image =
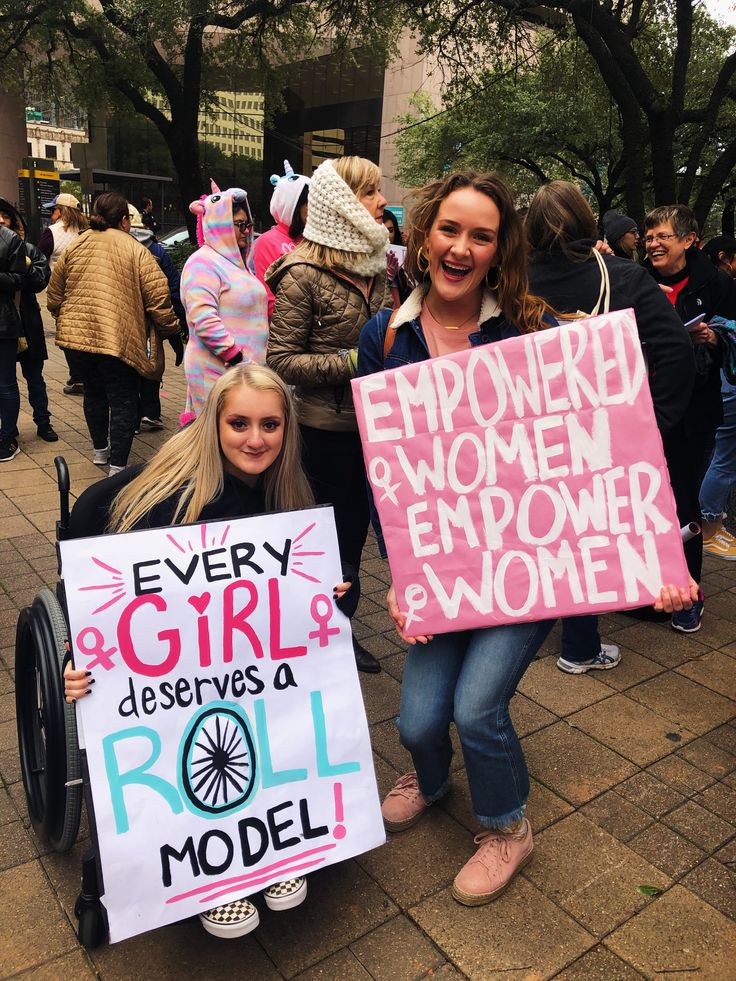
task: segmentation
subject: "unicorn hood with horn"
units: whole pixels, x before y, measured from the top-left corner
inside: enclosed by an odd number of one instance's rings
[[[196,417],[202,410],[209,390],[217,377],[225,371],[230,362],[264,363],[268,337],[267,296],[265,288],[247,268],[247,250],[241,251],[238,247],[233,221],[234,212],[242,210],[253,224],[246,191],[237,187],[221,191],[213,181],[211,194],[189,204],[190,211],[197,216],[197,237],[200,247],[186,262],[181,276],[181,295],[186,311],[190,334],[184,364],[187,383],[186,407],[181,419],[184,423]]]
[[[270,211],[276,222],[274,226],[260,236],[255,242],[252,254],[253,269],[258,279],[265,284],[266,271],[271,264],[293,250],[301,239],[301,234],[293,238],[290,227],[300,201],[304,201],[303,193],[310,183],[309,177],[294,173],[289,161],[284,160],[284,176],[273,175],[270,180],[274,188],[270,204]],[[267,286],[269,301],[269,320],[272,314],[274,301],[274,295]]]

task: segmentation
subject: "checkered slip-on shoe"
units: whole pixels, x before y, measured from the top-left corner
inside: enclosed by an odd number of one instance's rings
[[[305,877],[298,877],[276,883],[266,889],[263,894],[267,906],[270,910],[281,911],[296,907],[306,900],[307,890],[307,881]]]
[[[220,938],[233,939],[243,936],[251,932],[259,925],[259,913],[255,906],[245,898],[215,907],[199,915],[200,920],[205,930],[209,933]]]

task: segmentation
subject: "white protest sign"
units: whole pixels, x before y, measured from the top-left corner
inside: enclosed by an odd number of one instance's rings
[[[268,884],[335,864],[385,841],[365,714],[353,654],[349,621],[333,604],[333,586],[342,579],[332,508],[316,508],[199,525],[184,526],[61,542],[61,552],[75,665],[92,671],[96,685],[78,704],[87,756],[111,941],[118,941],[265,888]]]

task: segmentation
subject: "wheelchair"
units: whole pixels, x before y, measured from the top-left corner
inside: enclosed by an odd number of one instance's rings
[[[70,481],[66,461],[60,456],[54,459],[60,498],[60,517],[56,524],[56,546],[59,580],[55,592],[47,588],[41,589],[28,607],[21,609],[17,623],[15,645],[16,693],[16,715],[21,772],[31,824],[37,836],[59,853],[69,853],[78,836],[86,784],[84,755],[79,745],[74,704],[66,704],[64,693],[63,667],[69,651],[68,628],[59,543],[68,536],[70,514],[69,503]],[[80,943],[86,948],[96,947],[107,938],[107,927],[104,910],[99,900],[101,892],[95,849],[90,849],[82,859],[82,888],[75,905]]]

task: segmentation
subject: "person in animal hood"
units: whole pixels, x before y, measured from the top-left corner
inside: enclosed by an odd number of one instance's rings
[[[46,387],[43,375],[43,365],[48,356],[41,313],[36,295],[44,290],[49,280],[50,272],[46,259],[39,249],[27,240],[27,230],[22,216],[8,200],[0,198],[0,223],[14,232],[23,240],[25,253],[28,258],[27,267],[19,279],[18,310],[21,318],[25,342],[19,348],[18,359],[27,387],[28,399],[33,411],[33,418],[39,437],[48,442],[56,442],[58,437],[52,426]]]
[[[197,216],[197,236],[200,247],[186,262],[181,276],[181,295],[187,317],[189,336],[184,362],[187,385],[186,405],[180,421],[185,424],[200,415],[212,384],[230,367],[242,362],[264,364],[268,337],[267,300],[266,289],[249,270],[247,264],[252,238],[253,223],[246,191],[236,187],[222,192],[212,181],[212,193],[190,204],[190,211]]]
[[[270,179],[274,189],[270,204],[270,211],[277,224],[256,239],[253,249],[253,267],[256,277],[265,284],[266,271],[273,262],[292,251],[302,239],[308,213],[309,178],[295,173],[287,160],[284,160],[284,176],[274,175]],[[274,294],[266,286],[268,295],[268,315],[270,320],[273,314]]]

